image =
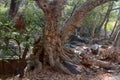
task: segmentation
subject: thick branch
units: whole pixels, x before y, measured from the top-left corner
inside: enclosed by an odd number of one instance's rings
[[[76,9],[74,13],[71,17],[65,24],[61,31],[62,36],[61,37],[62,41],[64,41],[65,42],[73,31],[75,31],[75,29],[78,29],[76,28],[81,27],[85,18],[90,11],[96,7],[110,1],[116,1],[114,0],[90,0],[86,2],[77,9]]]

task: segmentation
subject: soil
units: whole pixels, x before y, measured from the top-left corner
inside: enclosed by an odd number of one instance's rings
[[[22,79],[17,77],[18,76],[10,77],[10,75],[2,75],[0,76],[0,80],[120,80],[120,76],[119,73],[113,73],[115,74],[107,73],[102,73],[104,72],[96,73],[92,73],[92,75],[90,74],[86,74],[82,73],[77,75],[72,74],[74,75],[69,75],[61,72],[55,71],[52,69],[48,67],[45,67],[47,68],[43,68],[45,69],[38,73],[33,72],[25,73],[25,75]]]

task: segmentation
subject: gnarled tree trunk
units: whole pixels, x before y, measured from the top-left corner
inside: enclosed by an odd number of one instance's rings
[[[81,26],[85,18],[90,11],[96,7],[109,1],[115,1],[113,0],[92,0],[88,1],[83,4],[77,9],[74,12],[70,19],[65,23],[63,28],[60,31],[59,24],[59,19],[61,16],[61,10],[63,9],[65,1],[67,0],[36,0],[36,1],[38,5],[43,11],[45,15],[45,20],[46,22],[44,32],[42,46],[42,48],[38,48],[38,50],[33,54],[40,55],[44,54],[44,57],[39,57],[42,58],[43,63],[49,63],[50,65],[51,66],[55,68],[60,69],[65,72],[69,74],[74,73],[80,73],[78,72],[73,72],[69,67],[69,66],[73,66],[72,69],[76,68],[76,66],[74,66],[76,62],[73,60],[72,60],[71,56],[73,57],[77,56],[79,60],[79,56],[71,51],[65,48],[64,44],[73,31],[74,31],[79,27]],[[42,49],[44,50],[39,50]]]

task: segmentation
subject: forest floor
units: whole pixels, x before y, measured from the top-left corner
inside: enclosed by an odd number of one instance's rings
[[[120,49],[118,48],[116,48],[111,45],[102,45],[104,44],[100,45],[97,44],[93,45],[84,45],[80,46],[82,45],[78,43],[75,45],[76,44],[71,44],[69,47],[76,53],[82,55],[78,52],[84,52],[86,49],[87,51],[88,52],[84,54],[87,54],[88,59],[88,63],[85,62],[84,64],[78,65],[82,67],[83,72],[80,73],[82,74],[77,74],[77,75],[75,74],[71,75],[65,74],[61,72],[57,72],[52,69],[48,67],[44,68],[43,71],[34,75],[34,73],[29,74],[31,75],[26,75],[26,79],[27,78],[31,80],[120,80],[120,61],[119,63],[120,57]],[[93,60],[96,59],[95,61]],[[85,65],[88,64],[90,65]],[[82,57],[84,57],[83,55]]]
[[[45,71],[43,71],[40,73],[36,74],[32,73],[32,74],[28,76],[24,76],[27,77],[23,79],[26,80],[120,80],[120,75],[117,71],[117,73],[104,73],[106,72],[92,73],[91,75],[87,75],[83,73],[76,75],[75,74],[71,75],[66,74],[59,72],[54,71],[50,69],[45,69]]]
[[[66,45],[72,50],[77,54],[78,54],[86,60],[86,62],[83,61],[84,64],[81,64],[82,68],[83,72],[80,73],[82,74],[77,74],[77,75],[75,74],[69,75],[62,72],[55,71],[49,67],[48,66],[44,67],[43,67],[42,71],[38,72],[37,73],[33,71],[34,72],[25,73],[24,77],[21,79],[24,80],[120,80],[120,49],[118,48],[116,48],[110,45],[87,45],[89,46],[78,44],[77,42],[77,45],[72,43],[70,46]],[[0,80],[21,80],[17,76],[13,77],[9,77],[4,75],[5,76],[1,75],[3,76],[0,76]],[[86,51],[87,49],[87,53],[85,53],[85,56],[81,56],[81,53],[78,53],[82,51],[82,52]]]
[[[30,75],[25,75],[24,78],[21,79],[17,77],[12,78],[14,77],[2,76],[2,78],[0,78],[0,80],[120,80],[120,74],[118,73],[107,73],[103,72],[99,73],[94,73],[91,75],[80,74],[76,75],[72,74],[74,75],[70,75],[59,72],[54,71],[48,68],[46,69],[45,70],[41,72],[36,74],[32,73],[28,74]]]

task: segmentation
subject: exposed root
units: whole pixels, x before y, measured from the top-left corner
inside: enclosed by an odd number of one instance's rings
[[[91,53],[93,52],[87,52],[85,51],[84,55],[82,55],[75,53],[70,49],[63,47],[62,47],[59,49],[55,48],[57,49],[55,50],[51,48],[48,48],[47,51],[50,51],[45,53],[46,49],[45,51],[44,46],[39,44],[38,46],[40,46],[35,49],[38,49],[34,51],[37,53],[33,53],[37,56],[39,56],[39,60],[43,62],[41,63],[44,65],[48,64],[46,65],[50,65],[53,69],[57,70],[61,71],[60,70],[68,74],[79,74],[84,71],[85,71],[84,68],[85,67],[81,67],[79,66],[84,66],[88,65],[90,67],[94,67],[98,66],[96,67],[101,68],[109,70],[109,69],[116,70],[120,68],[119,66],[113,63],[108,61],[104,61],[100,59],[97,57],[95,57],[97,56]],[[107,55],[104,56],[111,58],[112,58],[111,55],[117,56],[114,54],[108,54],[110,55],[105,56]],[[45,64],[42,63],[47,63]],[[97,55],[99,55],[98,53]],[[115,58],[116,60],[116,57]]]
[[[56,62],[56,67],[57,67],[63,71],[64,72],[68,74],[73,74],[64,66],[63,66],[62,62],[61,64],[59,59],[57,59]]]
[[[68,57],[69,55],[69,57],[72,61],[71,62],[75,64],[80,64],[82,58],[81,57],[79,54],[76,54],[71,50],[67,48],[64,48],[64,55],[65,53]]]
[[[84,55],[83,58],[82,63],[85,65],[96,66],[106,69],[118,69],[119,67],[120,66],[116,65],[113,63],[108,62],[99,60],[94,57],[90,57],[89,55]]]
[[[54,67],[61,69],[62,71],[68,74],[80,74],[81,72],[82,70],[83,72],[82,68],[75,64],[80,64],[80,58],[78,54],[76,54],[72,51],[66,48],[66,51],[62,51],[64,52],[60,54],[57,59],[54,59],[55,65]],[[68,54],[68,52],[69,52],[69,53]],[[76,59],[76,60],[75,61],[75,59]]]
[[[55,63],[54,59],[53,55],[54,57],[53,53],[49,53],[48,56],[49,54],[49,63],[51,67],[54,67]]]

